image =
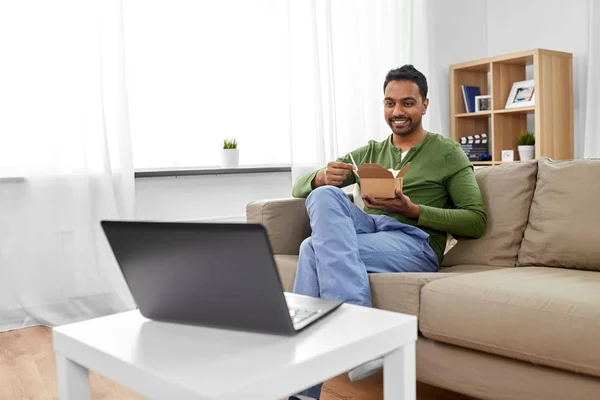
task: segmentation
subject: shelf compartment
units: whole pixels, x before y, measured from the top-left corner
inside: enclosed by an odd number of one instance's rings
[[[467,113],[462,92],[462,85],[471,86],[478,86],[482,95],[489,93],[488,86],[488,70],[474,70],[469,69],[465,70],[451,70],[451,92],[454,97],[451,103],[451,115],[470,114],[475,114],[473,113]]]
[[[527,113],[502,113],[494,115],[493,122],[493,161],[502,160],[501,154],[502,150],[513,150],[515,158],[516,160],[518,157],[518,145],[517,136],[518,134],[527,130]]]
[[[516,63],[498,62],[496,63],[492,63],[491,70],[493,92],[492,97],[492,106],[494,111],[500,110],[504,110],[514,82],[522,81],[526,80],[526,70],[523,64]]]

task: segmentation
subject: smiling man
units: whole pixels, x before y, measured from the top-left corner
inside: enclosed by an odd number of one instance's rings
[[[355,206],[341,188],[358,182],[351,157],[347,155],[329,163],[325,168],[299,177],[293,188],[293,197],[307,197],[306,204],[313,234],[301,244],[294,292],[310,296],[340,300],[363,306],[372,306],[368,273],[391,272],[436,272],[443,258],[447,234],[477,238],[485,232],[486,220],[482,197],[474,175],[473,167],[457,142],[425,130],[421,124],[429,103],[426,77],[411,65],[405,65],[388,73],[384,83],[384,116],[393,133],[382,142],[371,141],[365,146],[350,152],[358,167],[366,163],[377,163],[387,169],[399,170],[408,163],[412,163],[404,177],[403,190],[397,189],[395,199],[377,199],[363,191],[364,211]],[[350,374],[352,380],[368,376],[382,366],[381,360],[376,360],[358,368]],[[319,398],[322,387],[318,385],[291,399]]]

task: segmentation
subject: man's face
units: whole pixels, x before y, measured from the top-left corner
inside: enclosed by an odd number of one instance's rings
[[[419,129],[422,121],[422,117],[426,112],[428,104],[428,98],[423,101],[417,84],[411,81],[404,80],[400,81],[390,81],[385,89],[384,108],[384,115],[387,122],[394,134],[405,136],[409,135]]]

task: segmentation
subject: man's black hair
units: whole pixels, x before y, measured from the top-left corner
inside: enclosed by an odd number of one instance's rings
[[[390,70],[386,76],[383,88],[385,92],[387,86],[390,81],[396,81],[407,80],[416,83],[419,88],[420,93],[423,101],[427,98],[428,88],[427,81],[426,77],[411,64],[407,64],[396,69]]]

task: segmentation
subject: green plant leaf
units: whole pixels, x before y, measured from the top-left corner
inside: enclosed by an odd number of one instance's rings
[[[535,137],[533,133],[525,131],[518,134],[517,135],[518,145],[534,145],[535,143]]]
[[[237,140],[235,139],[224,139],[223,142],[223,149],[237,149]]]

